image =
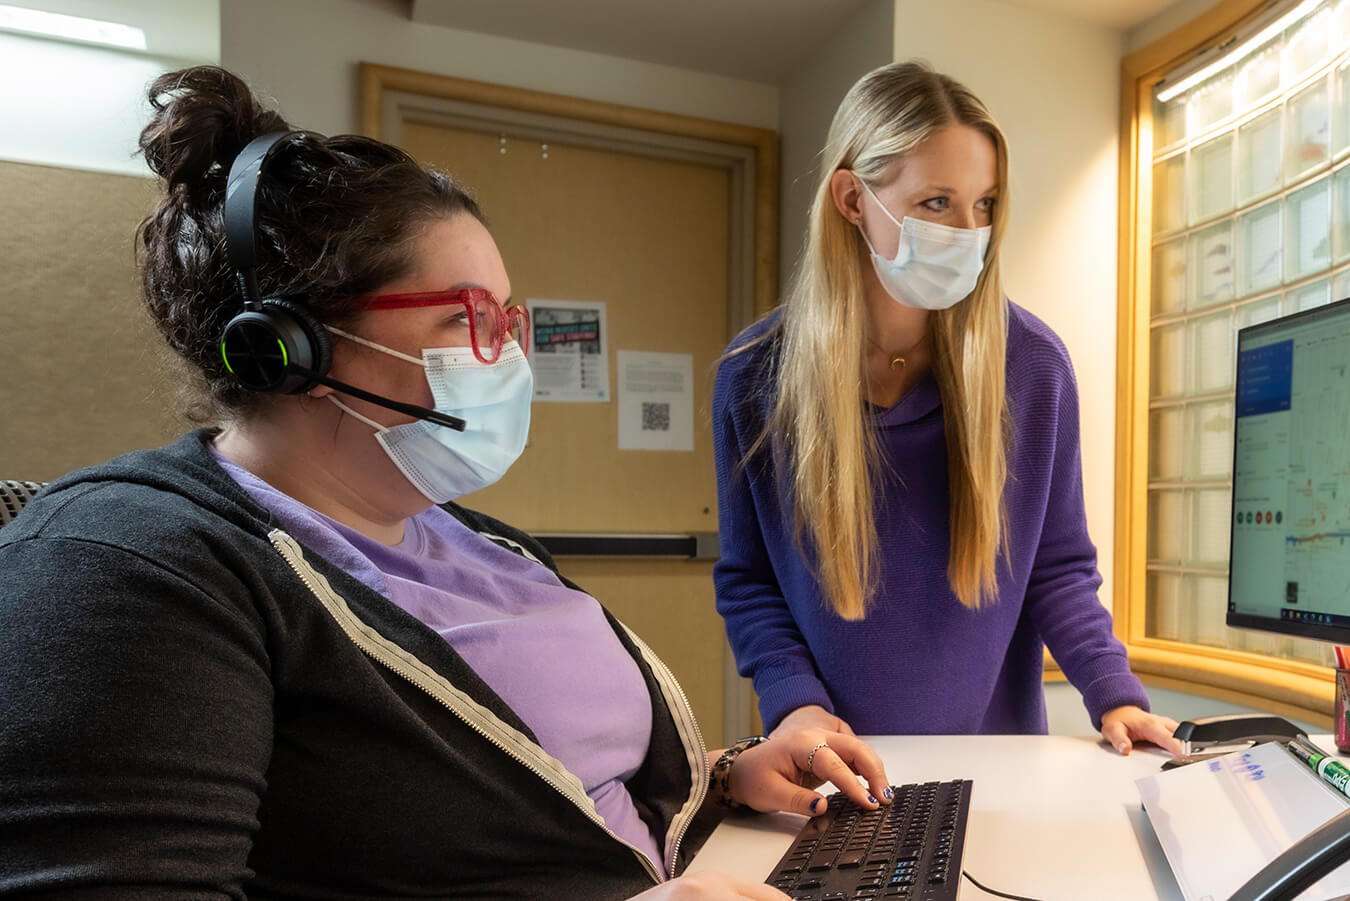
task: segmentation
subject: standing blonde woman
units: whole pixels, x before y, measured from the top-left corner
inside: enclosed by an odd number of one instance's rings
[[[1082,694],[1095,727],[1122,754],[1140,739],[1176,749],[1173,720],[1154,715],[1096,594],[1101,581],[1085,522],[1080,465],[1078,399],[1069,356],[1057,336],[1038,318],[1004,298],[998,259],[1008,221],[1006,143],[986,108],[967,88],[919,63],[898,63],[872,71],[853,86],[837,111],[829,133],[802,260],[786,304],[735,339],[719,370],[714,408],[723,556],[715,571],[718,602],[742,673],[753,677],[767,729],[806,725],[864,733],[1044,733],[1047,725],[1041,679],[1044,644]]]

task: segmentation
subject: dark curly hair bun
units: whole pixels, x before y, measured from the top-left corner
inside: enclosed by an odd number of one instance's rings
[[[171,193],[182,191],[198,201],[205,201],[212,190],[222,189],[231,161],[255,136],[291,128],[279,113],[262,105],[245,83],[233,73],[215,66],[201,66],[162,75],[151,84],[148,94],[154,116],[140,135],[139,146],[152,171],[165,180]]]

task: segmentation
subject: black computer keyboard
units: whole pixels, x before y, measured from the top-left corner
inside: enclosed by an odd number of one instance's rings
[[[838,901],[898,899],[913,901],[953,901],[957,898],[972,780],[895,785],[892,805],[865,811],[839,793],[831,794],[826,812],[808,821],[766,881],[799,901]]]

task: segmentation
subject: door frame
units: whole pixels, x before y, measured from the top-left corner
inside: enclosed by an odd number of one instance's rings
[[[359,131],[370,137],[399,145],[405,120],[502,134],[502,143],[524,139],[547,145],[550,141],[726,168],[729,176],[729,264],[727,341],[778,304],[779,212],[779,136],[773,130],[371,63],[358,63]],[[756,720],[750,681],[739,676],[730,646],[724,644],[724,736],[751,734]]]

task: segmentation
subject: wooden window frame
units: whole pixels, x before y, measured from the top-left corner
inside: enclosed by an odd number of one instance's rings
[[[1146,587],[1149,396],[1151,223],[1152,92],[1162,77],[1202,51],[1225,43],[1269,8],[1272,0],[1225,0],[1161,39],[1124,58],[1121,79],[1117,383],[1117,440],[1114,597],[1116,634],[1127,647],[1133,669],[1146,684],[1205,696],[1267,710],[1330,729],[1335,675],[1329,667],[1146,636]]]

